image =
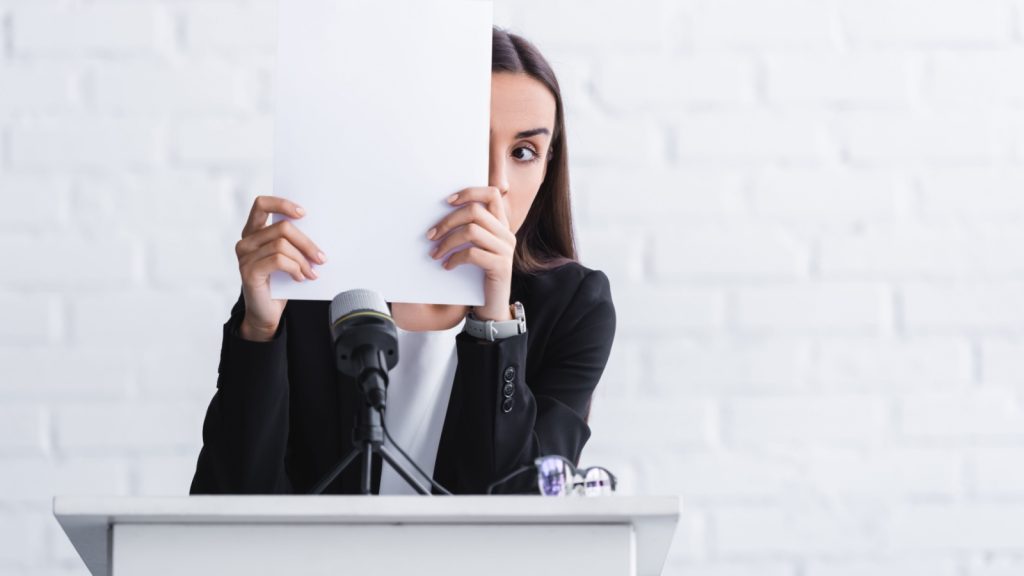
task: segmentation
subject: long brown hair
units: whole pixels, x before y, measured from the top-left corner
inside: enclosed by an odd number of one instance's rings
[[[567,262],[577,260],[577,256],[572,219],[568,167],[568,159],[562,98],[557,79],[551,66],[535,46],[524,38],[495,26],[492,35],[492,73],[502,72],[526,74],[545,85],[554,96],[556,103],[556,118],[548,153],[548,164],[545,177],[523,223],[517,232],[517,240],[513,263],[514,271],[531,274],[557,267]]]

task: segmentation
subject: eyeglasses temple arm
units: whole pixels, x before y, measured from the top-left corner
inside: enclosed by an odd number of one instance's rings
[[[486,494],[491,495],[494,488],[523,473],[535,469],[534,465],[525,465],[489,485]]]

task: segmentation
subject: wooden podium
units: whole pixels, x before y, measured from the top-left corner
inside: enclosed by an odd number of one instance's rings
[[[559,498],[536,496],[287,496],[82,497],[54,497],[55,517],[94,576],[364,575],[526,576],[556,574],[616,575],[660,575],[678,521],[680,504],[677,497],[631,497]]]

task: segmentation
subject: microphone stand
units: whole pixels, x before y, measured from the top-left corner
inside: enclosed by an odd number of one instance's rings
[[[384,444],[383,412],[378,406],[371,403],[366,391],[382,391],[386,389],[386,370],[380,367],[385,365],[382,351],[378,351],[380,355],[376,358],[370,356],[371,362],[367,363],[359,378],[358,387],[364,397],[361,416],[354,425],[353,436],[354,447],[309,493],[319,494],[352,462],[361,454],[363,458],[361,489],[362,494],[371,495],[372,457],[374,450],[420,495],[432,495],[429,491],[412,476],[401,463],[396,460]]]

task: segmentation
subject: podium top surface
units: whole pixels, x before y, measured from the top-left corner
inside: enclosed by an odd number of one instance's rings
[[[420,524],[628,524],[633,526],[636,536],[638,574],[659,574],[679,518],[680,502],[677,496],[622,496],[557,498],[528,495],[504,496],[374,496],[352,495],[195,495],[158,497],[58,496],[53,499],[54,514],[92,573],[98,575],[109,574],[110,526],[121,523],[144,524],[253,524],[316,523]]]

